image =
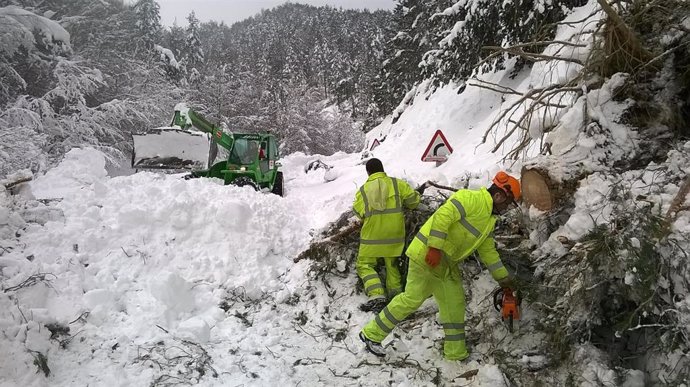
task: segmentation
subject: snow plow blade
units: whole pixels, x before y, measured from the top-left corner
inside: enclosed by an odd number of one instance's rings
[[[132,157],[132,167],[136,169],[163,169],[186,170],[208,169],[210,146],[210,138],[208,134],[200,132],[175,128],[156,128],[145,134],[136,134],[132,135],[134,149]]]

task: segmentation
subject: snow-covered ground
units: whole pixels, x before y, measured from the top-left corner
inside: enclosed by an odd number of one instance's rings
[[[536,350],[545,340],[541,332],[510,336],[499,320],[488,298],[495,285],[484,269],[467,267],[469,361],[448,363],[441,356],[442,334],[433,301],[426,302],[413,320],[404,322],[387,343],[389,355],[383,360],[366,353],[356,334],[373,315],[358,310],[365,297],[355,291],[356,277],[352,268],[338,266],[343,275],[321,280],[309,276],[310,261],[292,262],[308,245],[312,237],[350,207],[356,188],[366,180],[361,154],[339,154],[319,158],[333,169],[305,172],[305,165],[319,157],[293,153],[282,160],[286,193],[283,198],[206,179],[183,180],[180,176],[148,173],[111,177],[106,174],[104,156],[93,149],[74,149],[57,167],[38,177],[17,197],[0,190],[0,265],[3,291],[0,295],[0,386],[127,386],[168,385],[190,381],[213,386],[266,385],[388,385],[407,386],[430,385],[495,386],[509,385],[499,367],[498,353],[518,360],[522,372],[543,368],[551,359]],[[522,139],[511,136],[495,154],[490,150],[508,129],[503,125],[483,145],[481,139],[498,114],[518,98],[470,85],[459,95],[457,85],[448,85],[429,95],[420,94],[394,125],[389,119],[366,136],[370,145],[375,138],[383,143],[370,154],[381,158],[388,173],[416,184],[429,180],[457,187],[486,185],[499,168],[518,174],[521,163],[503,164],[502,157]],[[590,172],[633,153],[637,135],[615,121],[627,105],[610,100],[608,92],[622,79],[615,77],[598,90],[583,93],[568,111],[555,112],[548,140],[552,143],[552,178],[566,178],[565,167],[575,164]],[[559,232],[575,240],[594,225],[608,222],[610,213],[604,202],[610,180],[595,173],[578,188],[572,219],[557,232],[541,237],[542,249],[560,250]],[[577,69],[548,62],[510,77],[510,68],[480,78],[521,92],[576,76]],[[601,365],[593,350],[577,350],[589,385],[612,385],[616,373]],[[442,130],[455,150],[448,162],[438,167],[419,159],[437,129]],[[584,25],[563,25],[556,39],[589,43]],[[655,206],[664,211],[679,188],[671,183],[654,193]],[[687,148],[668,164],[677,169],[673,178],[687,172]],[[594,118],[604,126],[601,134],[582,131],[584,118]],[[674,224],[677,234],[687,234],[690,216],[686,210]],[[595,1],[569,15],[572,22],[590,14]],[[526,304],[521,329],[537,318]],[[36,373],[45,355],[51,375]],[[589,206],[599,202],[601,216],[593,220]],[[648,181],[642,171],[623,178]],[[644,377],[634,371],[629,386]],[[561,54],[581,58],[581,50]],[[538,138],[544,128],[535,127],[533,135]]]
[[[356,333],[371,316],[356,309],[365,296],[355,294],[355,273],[333,285],[336,297],[307,280],[308,260],[295,264],[291,260],[308,245],[312,231],[320,229],[350,207],[356,187],[367,179],[359,155],[339,154],[321,159],[334,169],[305,172],[303,167],[316,157],[297,154],[285,158],[286,198],[222,184],[212,179],[183,180],[180,176],[145,173],[111,178],[106,175],[103,155],[92,149],[73,149],[60,165],[34,181],[22,196],[35,195],[24,215],[39,221],[28,223],[19,238],[23,246],[1,257],[5,291],[0,297],[3,357],[0,361],[1,385],[146,385],[180,376],[181,362],[202,359],[201,347],[212,360],[200,381],[204,385],[331,385],[350,384],[379,385],[391,379],[403,385],[417,385],[423,378],[415,372],[432,373],[437,366],[448,379],[472,369],[479,369],[474,385],[496,385],[504,380],[496,366],[445,362],[427,337],[415,343],[399,342],[402,348],[387,361],[419,362],[421,371],[405,367],[379,377],[379,360],[364,352]],[[437,341],[442,337],[429,306],[432,317],[424,322],[423,332]],[[51,373],[48,379],[38,372],[33,360],[40,353],[46,356]],[[51,338],[50,323],[70,327],[69,333]],[[35,283],[12,290],[33,274],[43,278]]]

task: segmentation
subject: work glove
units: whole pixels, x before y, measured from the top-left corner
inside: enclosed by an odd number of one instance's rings
[[[425,258],[426,263],[433,268],[435,268],[440,262],[442,257],[442,253],[441,250],[434,248],[429,248],[429,249]]]
[[[421,195],[423,195],[426,188],[426,183],[423,183],[423,184],[416,188],[415,191],[416,191]]]
[[[502,279],[498,281],[500,287],[503,288],[507,288],[513,290],[517,290],[516,287],[515,283],[511,276]]]

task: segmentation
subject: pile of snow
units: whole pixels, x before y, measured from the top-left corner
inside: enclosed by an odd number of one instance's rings
[[[75,149],[69,152],[62,163],[32,183],[34,195],[40,199],[62,198],[55,206],[65,215],[63,220],[27,225],[22,240],[27,246],[25,250],[6,254],[3,259],[14,264],[2,267],[5,288],[18,285],[35,273],[51,273],[36,285],[10,293],[13,298],[2,297],[4,327],[13,329],[3,331],[18,352],[14,360],[2,367],[11,380],[30,380],[13,361],[24,362],[30,353],[20,354],[21,343],[31,351],[42,352],[55,362],[60,356],[38,325],[54,322],[66,325],[88,311],[88,322],[80,329],[99,335],[109,332],[127,337],[133,342],[146,342],[160,333],[159,325],[181,337],[204,343],[210,339],[210,329],[226,316],[218,307],[226,289],[242,289],[249,298],[284,290],[285,284],[279,279],[292,264],[291,260],[309,240],[309,220],[291,210],[287,203],[277,196],[259,194],[248,188],[227,187],[211,179],[183,180],[176,176],[162,176],[146,173],[111,179],[106,176],[104,156],[99,151]],[[2,223],[17,222],[8,209],[2,208]],[[27,340],[28,331],[39,335],[36,346]]]
[[[6,355],[0,361],[0,371],[12,384],[27,385],[114,384],[145,385],[185,369],[170,360],[171,352],[194,357],[207,376],[191,375],[206,385],[295,383],[318,384],[343,382],[333,373],[376,385],[392,380],[408,385],[432,377],[436,366],[448,381],[474,369],[479,373],[472,378],[478,386],[503,385],[503,376],[496,366],[474,360],[459,366],[442,361],[440,352],[417,343],[417,333],[390,344],[406,350],[391,351],[389,363],[416,361],[430,372],[420,376],[414,368],[380,365],[362,346],[356,334],[372,315],[357,310],[365,296],[355,296],[355,274],[338,279],[334,286],[336,297],[322,286],[314,286],[308,276],[309,262],[292,263],[292,259],[306,247],[313,233],[350,208],[357,185],[366,181],[366,173],[359,155],[341,154],[320,158],[338,172],[335,180],[324,182],[323,169],[304,173],[304,166],[316,157],[296,154],[283,159],[287,196],[283,198],[239,187],[225,186],[213,179],[183,180],[180,176],[145,173],[113,178],[106,176],[103,155],[92,149],[73,149],[57,167],[32,182],[33,194],[60,214],[43,217],[43,222],[24,222],[20,242],[26,247],[4,253],[2,271],[4,292],[0,294],[0,328]],[[48,359],[51,375],[36,374],[34,362],[39,353]],[[443,335],[435,321],[425,322],[437,340]],[[490,289],[491,278],[484,272],[485,289]],[[54,327],[69,327],[67,334]],[[161,366],[149,367],[155,359]]]

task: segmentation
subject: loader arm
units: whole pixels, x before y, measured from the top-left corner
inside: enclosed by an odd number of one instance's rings
[[[229,151],[233,149],[234,140],[233,136],[225,133],[219,128],[204,118],[201,114],[197,113],[191,109],[184,109],[182,110],[176,110],[171,125],[174,126],[178,126],[183,129],[188,129],[192,126],[203,132],[211,134],[216,143]]]

